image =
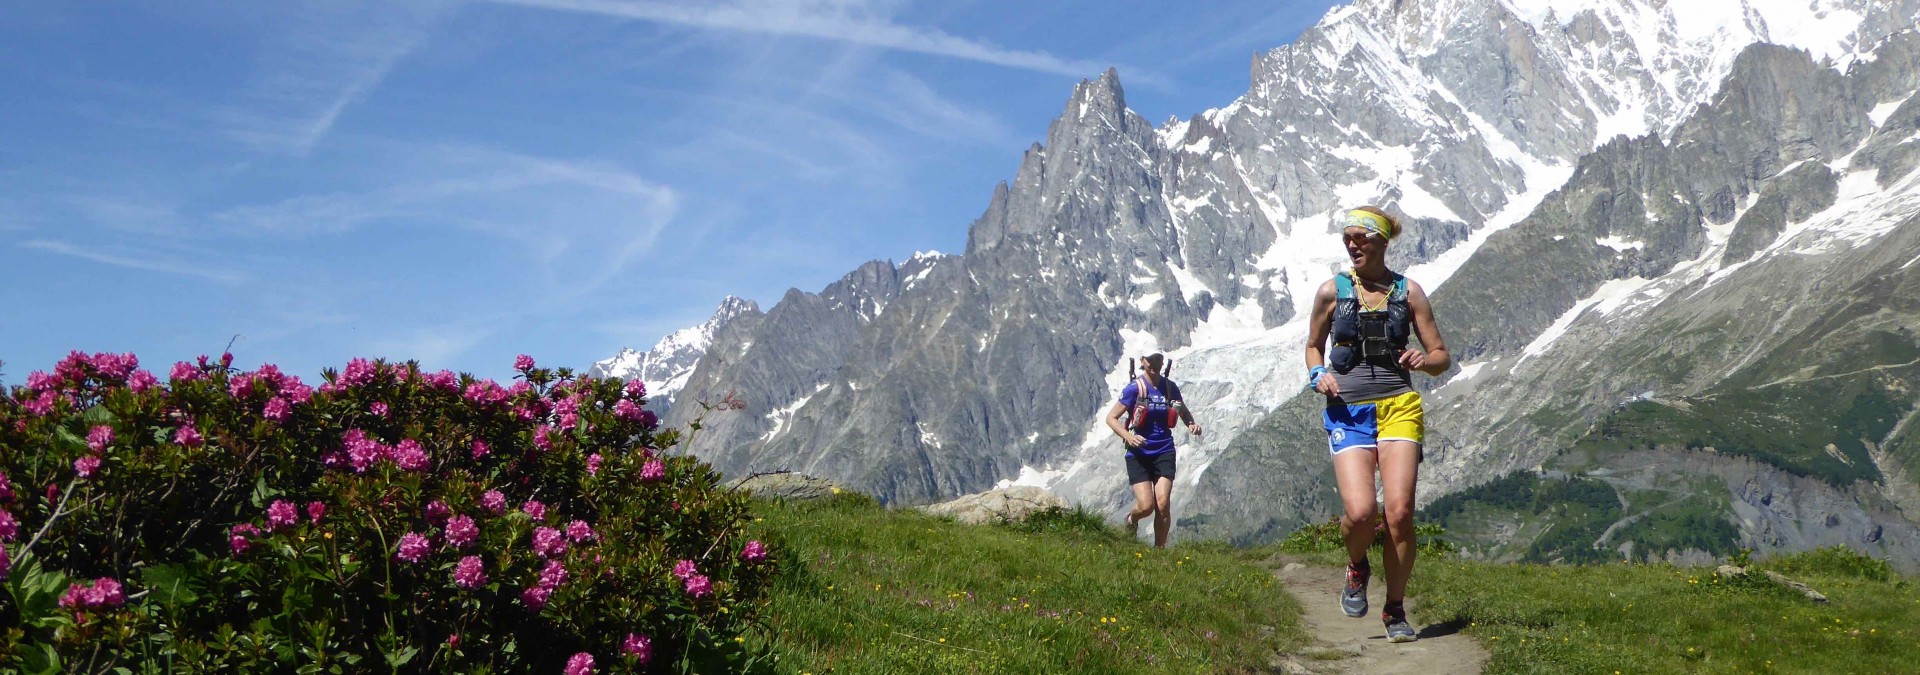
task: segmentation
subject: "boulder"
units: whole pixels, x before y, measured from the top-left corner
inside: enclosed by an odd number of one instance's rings
[[[825,498],[839,492],[842,488],[831,481],[789,471],[780,471],[755,474],[733,481],[729,485],[730,489],[743,490],[761,499],[783,499],[804,501]]]
[[[1043,488],[1032,486],[1015,486],[960,497],[951,501],[920,507],[922,511],[934,515],[951,517],[962,524],[977,524],[1002,521],[1017,522],[1036,512],[1052,508],[1071,508],[1070,504],[1063,498]]]

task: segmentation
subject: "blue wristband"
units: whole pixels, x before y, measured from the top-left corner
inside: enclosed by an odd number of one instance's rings
[[[1317,386],[1318,379],[1322,376],[1326,374],[1327,370],[1326,366],[1314,366],[1309,370],[1308,379],[1308,384],[1309,388]]]

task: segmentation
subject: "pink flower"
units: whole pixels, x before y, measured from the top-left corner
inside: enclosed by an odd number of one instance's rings
[[[603,456],[597,453],[593,453],[587,459],[587,468],[590,475],[597,475],[598,472],[603,462]]]
[[[409,563],[417,563],[429,553],[431,546],[430,540],[426,536],[413,532],[408,532],[400,538],[395,557]]]
[[[377,401],[369,405],[370,412],[375,415],[381,417],[388,417],[390,413],[390,408],[386,403]]]
[[[443,370],[427,375],[423,378],[428,385],[449,392],[458,392],[460,388],[458,375],[450,371]]]
[[[74,468],[79,477],[83,479],[90,478],[99,467],[101,463],[101,459],[97,456],[87,455],[76,460],[74,464]]]
[[[28,376],[26,382],[26,386],[29,391],[36,392],[41,392],[58,388],[61,382],[55,378],[42,371],[33,371]]]
[[[319,501],[312,501],[306,507],[306,511],[310,521],[317,524],[321,521],[326,511],[326,505]]]
[[[515,360],[514,369],[523,373],[531,370],[536,366],[533,358],[526,354],[518,354]]]
[[[476,460],[491,454],[490,445],[483,440],[474,440],[472,447],[472,458]]]
[[[117,607],[124,604],[125,598],[121,584],[115,579],[108,577],[101,577],[88,585],[78,582],[73,583],[59,601],[59,606],[76,610],[90,608]]]
[[[229,382],[229,391],[232,397],[236,399],[245,399],[251,397],[254,392],[253,377],[246,375],[237,375]]]
[[[370,384],[374,381],[377,371],[376,364],[364,358],[353,358],[338,379],[339,384],[348,387],[356,387]]]
[[[484,508],[495,515],[502,515],[506,510],[507,506],[504,494],[497,490],[489,490],[483,494],[481,503]]]
[[[262,414],[268,419],[279,421],[284,421],[290,416],[291,408],[291,404],[286,398],[280,397],[276,397],[269,400],[264,406]]]
[[[115,579],[108,577],[102,577],[95,581],[92,595],[93,605],[97,607],[117,607],[124,605],[125,597],[121,584]]]
[[[290,501],[282,500],[274,500],[267,509],[268,521],[268,527],[269,531],[296,525],[298,521],[298,510]]]
[[[355,429],[350,429],[343,434],[343,443],[351,462],[353,468],[356,473],[364,473],[371,465],[387,455],[387,449],[376,441],[368,437],[363,430]]]
[[[672,572],[675,576],[684,580],[696,575],[698,571],[695,563],[690,560],[683,559],[677,562]]]
[[[490,379],[485,379],[468,384],[463,395],[466,400],[479,405],[494,405],[504,402],[510,397],[507,391],[501,388],[497,383]]]
[[[101,453],[113,442],[115,434],[112,427],[105,425],[97,425],[90,430],[87,436],[87,442],[90,449],[96,453]]]
[[[588,523],[582,520],[573,520],[568,526],[566,532],[569,539],[576,543],[582,542],[596,538],[596,534]]]
[[[639,663],[644,664],[650,661],[652,655],[651,638],[645,635],[630,633],[623,639],[622,650],[625,655],[634,657]]]
[[[564,554],[567,547],[567,542],[564,535],[558,530],[553,528],[541,527],[536,529],[533,535],[533,552],[542,557],[552,557]]]
[[[58,601],[58,605],[63,608],[77,610],[85,607],[91,597],[90,589],[84,586],[79,581],[71,584],[69,588]]]
[[[658,427],[658,419],[656,414],[649,410],[642,409],[635,420],[641,427],[650,430]]]
[[[311,399],[314,389],[299,382],[298,378],[289,377],[290,382],[282,384],[281,395],[293,404],[304,404]]]
[[[522,505],[521,510],[529,515],[536,521],[544,520],[546,509],[545,505],[540,502],[533,500],[529,500]]]
[[[170,380],[177,383],[194,381],[204,379],[205,375],[201,370],[188,362],[183,361],[173,364],[170,373]]]
[[[642,410],[640,406],[636,404],[632,401],[623,399],[616,403],[614,409],[614,413],[617,418],[626,421],[637,421]]]
[[[8,542],[16,540],[18,536],[19,528],[18,522],[10,511],[4,509],[0,509],[0,541]]]
[[[533,445],[537,448],[543,451],[552,451],[552,444],[549,439],[549,435],[551,428],[545,425],[536,427],[533,441]]]
[[[627,382],[625,386],[625,393],[632,398],[641,398],[645,397],[647,390],[645,383],[639,379],[635,379]]]
[[[0,580],[5,580],[8,576],[10,569],[10,559],[9,555],[4,547],[0,547]]]
[[[196,428],[190,424],[181,427],[177,430],[173,440],[175,444],[187,447],[197,447],[203,444],[204,440]]]
[[[560,560],[549,560],[542,569],[539,580],[539,586],[547,588],[556,588],[565,582],[569,575],[565,566]]]
[[[430,464],[430,458],[418,442],[413,439],[405,439],[393,448],[392,455],[395,462],[401,469],[412,472],[426,471]]]
[[[555,589],[547,587],[537,586],[524,589],[521,598],[523,603],[532,611],[537,612],[543,609]]]
[[[136,370],[128,379],[128,386],[131,391],[136,394],[141,393],[148,389],[158,385],[158,380],[152,373],[146,370]]]
[[[454,514],[451,509],[443,500],[436,499],[428,504],[424,510],[427,517],[437,524],[442,523]]]
[[[703,597],[710,594],[712,586],[709,578],[703,575],[695,575],[688,577],[685,581],[685,591],[691,596],[696,598]]]
[[[741,560],[751,563],[757,563],[765,560],[767,554],[764,544],[757,540],[751,540],[745,544],[740,555]]]
[[[644,482],[651,482],[659,480],[665,477],[665,470],[663,461],[655,459],[647,462],[643,467],[640,474],[640,479]]]
[[[564,675],[593,675],[595,663],[592,654],[581,652],[570,657],[564,670]]]
[[[461,641],[459,634],[450,634],[445,642],[451,650],[452,649],[457,650]]]
[[[479,535],[479,530],[472,517],[464,515],[459,515],[451,518],[445,528],[445,538],[448,544],[456,548],[464,548],[476,540]]]
[[[460,587],[470,589],[483,585],[488,582],[483,563],[479,556],[470,555],[462,558],[456,566],[453,576],[454,582]]]

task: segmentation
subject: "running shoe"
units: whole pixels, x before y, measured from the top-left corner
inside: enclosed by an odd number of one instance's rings
[[[1356,618],[1364,616],[1368,611],[1367,589],[1370,578],[1370,568],[1365,566],[1357,567],[1351,564],[1347,568],[1346,584],[1340,600],[1341,609],[1347,616]]]
[[[1407,620],[1404,608],[1398,604],[1389,606],[1382,616],[1385,626],[1386,636],[1389,642],[1394,643],[1412,642],[1418,639],[1417,633]]]

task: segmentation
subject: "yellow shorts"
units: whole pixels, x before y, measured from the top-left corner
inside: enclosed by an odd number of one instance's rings
[[[1408,392],[1391,397],[1360,403],[1330,402],[1323,418],[1329,437],[1330,452],[1336,454],[1344,450],[1355,448],[1376,448],[1380,441],[1408,441],[1418,444],[1424,443],[1424,416],[1422,399],[1417,392]]]

